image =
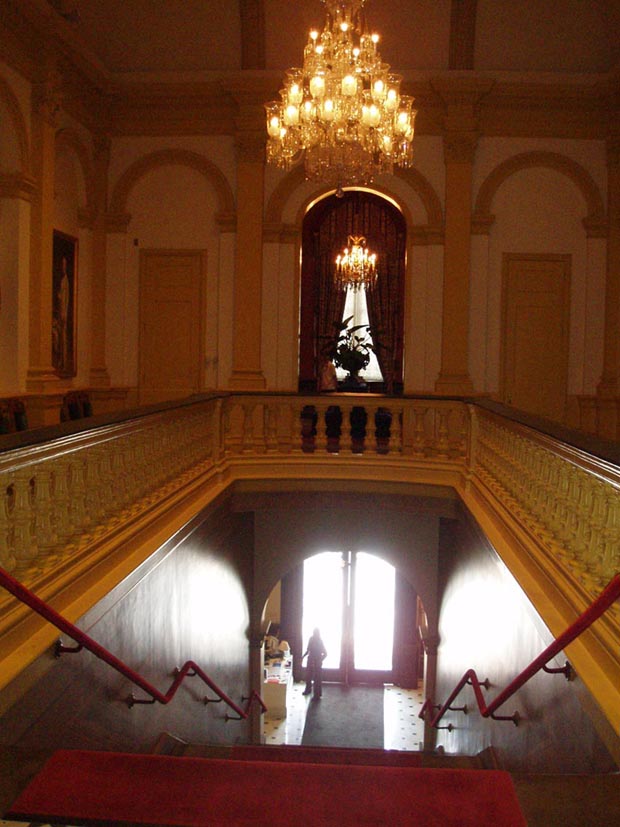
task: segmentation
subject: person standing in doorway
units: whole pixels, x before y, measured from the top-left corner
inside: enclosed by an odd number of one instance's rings
[[[305,652],[302,656],[302,663],[306,655],[308,658],[306,687],[303,694],[308,696],[313,690],[313,699],[316,700],[320,699],[322,694],[322,665],[327,653],[318,628],[315,628],[310,638]]]

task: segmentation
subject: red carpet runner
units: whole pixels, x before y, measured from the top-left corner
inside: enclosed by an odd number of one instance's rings
[[[500,771],[408,768],[398,767],[240,761],[76,751],[58,751],[14,803],[6,818],[82,825],[164,825],[188,827],[246,827],[253,825],[320,827],[368,826],[465,827],[490,824],[494,827],[526,827],[509,774]]]

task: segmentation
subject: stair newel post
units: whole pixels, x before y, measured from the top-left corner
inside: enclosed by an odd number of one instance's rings
[[[263,659],[261,655],[263,636],[258,632],[254,631],[250,637],[249,648],[250,686],[262,687],[263,683]],[[259,703],[254,703],[250,700],[248,711],[249,711],[249,742],[252,744],[261,744],[263,741],[263,736],[262,709]]]
[[[436,695],[436,681],[437,659],[439,640],[438,635],[434,635],[427,632],[422,636],[422,641],[424,649],[424,697],[433,699]],[[435,748],[436,738],[436,731],[430,724],[433,714],[427,714],[424,719],[424,727],[423,746],[425,751],[431,751]]]

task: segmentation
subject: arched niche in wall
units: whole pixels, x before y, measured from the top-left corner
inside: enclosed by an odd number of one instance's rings
[[[27,128],[24,116],[18,100],[8,83],[0,76],[0,170],[4,173],[20,173],[24,176],[30,172],[30,148]]]
[[[95,216],[94,175],[93,165],[90,153],[79,135],[72,129],[67,128],[57,131],[55,145],[55,210],[54,221],[56,228],[75,233],[79,227],[91,225]]]
[[[323,343],[334,331],[334,325],[341,321],[344,306],[343,293],[335,288],[333,274],[336,257],[346,245],[349,235],[364,236],[370,249],[377,254],[379,276],[376,287],[366,295],[371,328],[383,346],[378,351],[379,362],[384,379],[383,386],[371,389],[391,393],[403,392],[403,357],[405,276],[407,235],[405,218],[392,201],[368,190],[345,190],[343,198],[332,193],[312,205],[304,217],[302,231],[299,390],[316,391]]]

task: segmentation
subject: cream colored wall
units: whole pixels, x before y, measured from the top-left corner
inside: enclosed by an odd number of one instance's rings
[[[28,334],[29,260],[29,223],[30,213],[29,206],[24,200],[8,199],[0,199],[0,395],[9,395],[21,392],[25,389],[25,377],[28,364],[27,338]]]
[[[582,222],[588,212],[583,195],[576,183],[561,171],[543,167],[521,169],[501,184],[493,201],[492,210],[495,219],[488,236],[473,236],[472,243],[471,304],[470,309],[470,371],[477,390],[496,394],[500,385],[501,305],[502,297],[502,258],[504,253],[567,254],[571,255],[570,338],[568,394],[594,393],[602,368],[602,334],[604,327],[601,302],[605,281],[605,258],[600,239],[588,238]],[[553,152],[562,158],[579,163],[604,192],[605,178],[605,156],[602,142],[512,140],[503,139],[481,139],[476,161],[475,192],[500,163],[521,153],[535,151]]]
[[[173,160],[146,168],[131,185],[121,205],[131,218],[125,227],[112,214],[107,236],[106,299],[106,365],[112,386],[136,387],[139,343],[138,318],[139,252],[144,249],[194,248],[207,251],[205,348],[205,388],[227,388],[231,376],[234,314],[233,285],[238,254],[235,222],[236,156],[233,135],[112,138],[108,177],[109,205],[126,172],[155,153],[167,150]],[[472,233],[469,328],[469,368],[475,392],[497,394],[500,386],[501,302],[502,255],[506,252],[570,254],[572,260],[569,395],[594,394],[601,375],[603,352],[606,241],[601,232],[588,235],[582,223],[589,210],[578,183],[561,170],[540,166],[520,169],[501,183],[490,208],[495,219],[486,234]],[[304,211],[326,190],[301,180],[287,188],[287,174],[267,167],[264,196],[266,214],[262,264],[262,370],[269,390],[295,390],[297,386],[300,240]],[[405,319],[405,391],[411,393],[434,392],[442,357],[444,248],[441,221],[434,234],[423,234],[429,222],[428,205],[412,178],[398,174],[376,182],[376,191],[393,199],[404,212],[409,232]],[[93,230],[86,215],[90,170],[83,159],[93,158],[93,138],[85,127],[61,111],[56,133],[69,132],[73,140],[59,144],[56,160],[54,226],[79,238],[78,301],[78,386],[88,385],[92,343]],[[0,357],[0,393],[6,395],[25,391],[28,368],[30,257],[30,204],[27,198],[1,198],[3,242],[0,252]],[[606,205],[606,154],[603,140],[482,137],[478,143],[473,166],[472,206],[485,183],[500,164],[525,152],[546,152],[579,166]],[[445,206],[444,139],[439,135],[416,136],[415,173],[422,178],[442,212]],[[0,93],[1,124],[0,173],[15,171],[20,149],[13,119]],[[29,135],[31,86],[12,69],[0,65],[0,81],[9,91]],[[176,158],[175,153],[193,153],[222,176],[222,182]],[[222,185],[230,194],[230,214],[222,221]]]
[[[112,384],[135,386],[137,382],[139,333],[138,329],[139,261],[141,249],[195,249],[207,251],[205,349],[205,388],[224,387],[231,370],[232,330],[232,295],[234,250],[230,233],[222,233],[217,223],[220,204],[212,183],[198,170],[181,163],[167,163],[150,169],[131,188],[125,206],[131,219],[125,231],[109,233],[108,249],[106,324],[108,332],[106,353]],[[219,139],[181,139],[126,138],[113,140],[110,169],[110,192],[129,168],[154,152],[163,150],[192,152],[214,164],[227,176],[230,186],[234,186],[234,167],[231,141]]]
[[[0,395],[7,395],[25,390],[25,379],[28,362],[27,338],[28,334],[29,271],[30,205],[23,199],[0,196]],[[25,140],[29,140],[30,98],[30,84],[9,66],[0,60],[0,175],[21,173],[22,169],[20,145],[14,121],[15,116],[20,118]]]

